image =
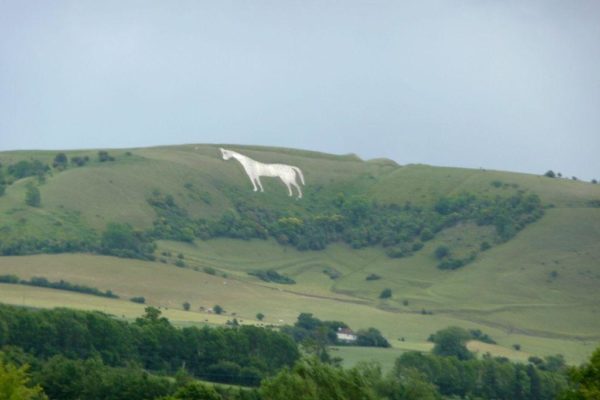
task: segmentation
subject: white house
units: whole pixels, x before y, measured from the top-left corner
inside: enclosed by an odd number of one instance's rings
[[[336,333],[337,336],[337,340],[349,343],[354,342],[357,340],[357,336],[355,335],[353,331],[347,328],[342,328],[340,327]]]

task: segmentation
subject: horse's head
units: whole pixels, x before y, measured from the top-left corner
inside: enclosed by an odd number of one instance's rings
[[[224,160],[228,160],[233,157],[233,155],[231,151],[221,148],[220,149],[221,153]]]

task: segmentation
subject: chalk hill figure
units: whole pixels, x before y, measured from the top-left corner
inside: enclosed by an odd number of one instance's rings
[[[301,170],[297,167],[284,164],[270,164],[262,163],[251,158],[231,150],[220,148],[224,161],[233,158],[240,162],[251,181],[255,192],[259,187],[261,192],[265,192],[260,180],[260,176],[273,177],[279,177],[286,186],[290,196],[294,195],[291,186],[295,187],[298,193],[298,198],[302,198],[302,192],[300,186],[297,181],[298,176],[302,185],[306,184]]]

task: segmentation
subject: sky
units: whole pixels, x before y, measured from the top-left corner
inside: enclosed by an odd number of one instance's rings
[[[64,1],[0,0],[0,150],[26,149],[116,148],[191,143],[237,143],[299,148],[340,154],[355,153],[365,159],[387,157],[401,164],[418,163],[443,166],[494,169],[541,174],[550,169],[586,180],[600,177],[600,0],[494,0],[336,1],[320,0],[228,1],[151,1]]]

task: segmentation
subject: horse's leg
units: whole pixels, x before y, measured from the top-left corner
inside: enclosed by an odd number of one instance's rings
[[[298,193],[298,198],[302,198],[302,193],[301,189],[298,184],[294,181],[291,182],[293,186],[297,189]]]
[[[292,193],[290,182],[286,181],[285,182],[282,178],[282,180],[287,187],[289,194],[290,198],[293,194],[293,191]]]
[[[255,182],[256,177],[252,176],[249,173],[249,177],[253,186],[253,191],[256,192],[258,190],[256,185]]]
[[[261,192],[264,192],[264,190],[260,180],[260,176],[257,176],[256,178],[256,182],[257,182]]]

